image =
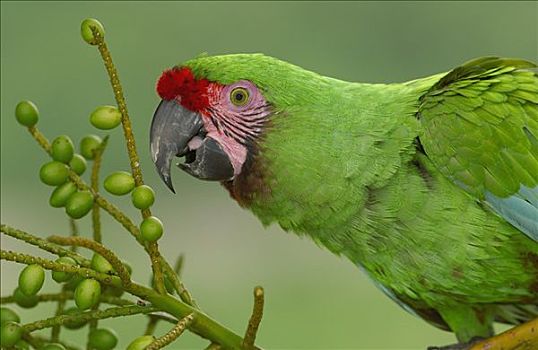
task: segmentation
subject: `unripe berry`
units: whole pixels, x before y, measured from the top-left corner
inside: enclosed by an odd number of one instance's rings
[[[74,154],[74,155],[69,164],[70,168],[78,175],[80,175],[84,173],[87,167],[87,163],[84,157],[83,157],[79,154]]]
[[[35,307],[38,303],[38,298],[36,295],[28,296],[24,294],[20,291],[18,287],[14,290],[13,296],[14,300],[17,305],[23,308],[31,308]]]
[[[14,322],[10,321],[5,323],[0,326],[0,343],[2,347],[9,347],[13,346],[20,340],[23,333],[23,329],[21,325]]]
[[[94,110],[90,116],[90,121],[93,126],[99,129],[103,130],[107,130],[112,129],[118,126],[121,122],[121,113],[116,107],[112,106],[100,106]]]
[[[104,184],[104,188],[110,193],[116,195],[124,195],[132,191],[135,185],[134,179],[130,173],[123,171],[118,171],[111,174],[105,179]]]
[[[67,201],[65,208],[67,213],[71,218],[78,219],[84,216],[92,209],[94,200],[92,194],[88,191],[81,191],[75,193],[71,195]]]
[[[130,343],[126,349],[127,350],[143,350],[149,345],[157,339],[153,336],[149,335],[144,335],[146,336],[142,336],[135,339]]]
[[[103,273],[110,274],[114,272],[114,268],[113,267],[105,258],[100,255],[96,253],[94,253],[91,262],[91,268],[99,272]]]
[[[79,320],[75,321],[69,321],[64,323],[63,326],[68,329],[74,330],[79,329],[86,325],[88,321],[82,320]],[[82,312],[76,307],[67,308],[64,312],[65,315],[69,315],[74,316],[78,315]]]
[[[86,279],[80,282],[75,291],[74,299],[77,306],[80,310],[85,310],[90,308],[96,304],[99,300],[101,293],[101,287],[99,282],[93,279]]]
[[[78,284],[84,280],[84,277],[81,276],[77,274],[74,274],[71,279],[70,279],[65,283],[64,288],[69,291],[75,291]]]
[[[52,158],[57,161],[67,164],[72,160],[74,153],[74,146],[72,140],[66,135],[60,135],[53,140],[51,147]]]
[[[48,185],[53,186],[58,186],[63,184],[67,181],[69,173],[68,168],[65,164],[57,161],[52,161],[45,164],[41,167],[39,175],[42,182]]]
[[[97,20],[92,18],[89,18],[84,20],[81,24],[81,35],[84,41],[91,45],[97,45],[97,44],[90,26],[92,26],[96,27],[102,38],[105,34],[103,25]]]
[[[18,323],[20,322],[20,318],[17,313],[16,313],[12,310],[6,307],[1,307],[0,310],[0,324],[2,324],[6,322],[10,322],[10,321]]]
[[[98,136],[94,135],[89,135],[84,137],[83,137],[80,142],[80,151],[83,157],[89,160],[93,160],[95,156],[95,153],[101,144],[102,141]]]
[[[30,345],[25,341],[21,339],[15,344],[15,349],[20,350],[30,350]]]
[[[140,228],[141,235],[144,240],[152,242],[157,241],[161,237],[163,233],[163,228],[162,223],[157,217],[151,216],[142,221]]]
[[[146,185],[137,186],[133,191],[131,195],[131,199],[134,206],[138,209],[144,210],[150,207],[154,203],[155,197],[154,192],[151,187]]]
[[[62,344],[56,343],[48,343],[50,344],[46,344],[39,349],[40,350],[66,350],[66,349]]]
[[[73,274],[71,273],[60,271],[53,271],[52,273],[52,277],[55,282],[61,283],[69,281],[73,276]],[[77,265],[77,262],[73,259],[69,257],[65,256],[57,259],[56,260],[57,263],[68,265],[73,265],[73,266]]]
[[[32,264],[25,267],[22,271],[19,276],[18,282],[19,290],[27,296],[32,296],[36,294],[42,287],[44,282],[45,274],[44,269],[40,265],[36,264]]]
[[[73,195],[77,190],[76,185],[69,181],[56,188],[52,193],[49,199],[49,204],[53,207],[57,208],[64,207],[71,195]]]
[[[112,329],[106,328],[99,328],[91,331],[89,335],[89,345],[97,350],[110,350],[114,348],[118,343],[118,339],[116,333]]]
[[[15,112],[16,118],[21,125],[29,127],[34,125],[37,123],[39,114],[37,108],[33,102],[29,101],[22,101],[17,104]]]

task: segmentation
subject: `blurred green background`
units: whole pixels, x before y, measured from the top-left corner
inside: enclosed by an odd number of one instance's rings
[[[68,133],[76,142],[87,133],[104,134],[89,126],[88,115],[98,105],[115,103],[97,49],[84,44],[79,35],[79,23],[86,17],[97,17],[105,26],[107,39],[120,74],[134,126],[146,181],[156,189],[158,198],[153,212],[165,222],[166,234],[160,242],[164,255],[172,260],[180,253],[187,253],[183,280],[206,312],[237,332],[243,333],[251,309],[253,285],[262,284],[266,291],[266,310],[259,336],[259,344],[268,349],[424,349],[427,345],[451,343],[454,338],[405,312],[375,288],[361,272],[346,260],[334,256],[309,241],[283,232],[277,227],[263,228],[250,213],[239,208],[218,184],[201,182],[175,170],[173,174],[177,196],[167,191],[154,170],[148,153],[148,132],[150,120],[158,99],[154,90],[155,81],[163,69],[204,52],[211,54],[246,52],[263,52],[326,75],[352,81],[377,82],[399,82],[447,70],[471,58],[484,55],[514,56],[537,61],[538,6],[536,2],[379,2],[227,2],[71,2],[1,2],[1,214],[3,222],[43,236],[67,233],[67,220],[63,211],[47,206],[50,189],[39,183],[38,169],[47,158],[23,129],[17,125],[13,115],[15,104],[22,99],[30,99],[38,105],[41,115],[39,126],[49,138]],[[125,231],[104,214],[104,241],[134,265],[134,279],[145,282],[149,279],[149,261]],[[120,129],[114,131],[106,154],[103,174],[128,167]],[[121,338],[120,348],[145,329],[145,319],[139,317],[126,320],[104,321],[102,325],[114,325]],[[21,266],[2,263],[1,284],[2,296],[12,292]],[[192,335],[185,335],[172,348],[200,349],[207,343]],[[51,304],[23,312],[23,321],[30,321],[55,307]],[[2,237],[2,248],[37,252]],[[128,198],[111,198],[135,218],[139,214],[132,210]],[[89,218],[80,222],[83,234],[90,234]],[[80,340],[80,333],[65,331],[72,341]],[[45,286],[49,292],[57,288],[49,278]],[[159,325],[158,334],[165,332],[165,325]]]

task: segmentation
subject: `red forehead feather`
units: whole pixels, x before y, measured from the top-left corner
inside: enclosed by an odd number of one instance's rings
[[[182,105],[186,108],[192,111],[199,111],[204,109],[209,105],[207,93],[209,81],[205,79],[196,79],[190,69],[185,67],[181,68],[174,67],[174,68],[164,71],[157,83],[157,91],[160,97],[165,100],[171,100],[179,97]]]

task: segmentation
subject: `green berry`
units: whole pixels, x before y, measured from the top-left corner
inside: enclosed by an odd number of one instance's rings
[[[114,272],[114,268],[113,267],[105,258],[100,255],[96,253],[94,253],[91,262],[91,268],[99,272],[103,273],[110,274]]]
[[[19,123],[24,126],[30,127],[36,124],[38,120],[38,114],[39,116],[38,110],[34,103],[30,101],[22,101],[17,104],[15,112],[16,118]]]
[[[110,350],[114,348],[117,344],[118,340],[116,333],[112,329],[106,328],[99,328],[91,331],[89,335],[89,342],[88,342],[90,346],[97,350]]]
[[[14,300],[17,305],[23,308],[31,308],[35,307],[38,303],[38,298],[36,295],[28,296],[24,294],[20,291],[19,287],[17,287],[14,292],[13,295]]]
[[[0,343],[2,347],[9,347],[13,346],[20,340],[23,333],[23,329],[21,325],[15,322],[10,321],[5,323],[0,326]]]
[[[81,24],[81,35],[84,41],[91,45],[97,45],[97,43],[95,39],[92,31],[90,27],[92,26],[97,28],[98,31],[103,39],[105,34],[103,25],[97,20],[92,18],[89,18],[84,20]]]
[[[149,208],[153,204],[155,200],[155,196],[154,192],[152,188],[146,185],[137,186],[133,191],[131,195],[131,199],[133,204],[136,208],[141,210]]]
[[[60,162],[56,161],[52,161],[45,164],[41,167],[39,175],[42,182],[48,185],[53,186],[58,186],[64,184],[67,180],[69,175],[69,171],[67,166]]]
[[[95,153],[100,146],[102,141],[98,136],[94,135],[90,135],[83,137],[80,142],[80,151],[83,157],[89,160],[90,160],[94,159],[95,155]]]
[[[71,218],[78,219],[84,216],[92,209],[94,201],[93,196],[89,191],[81,191],[75,193],[71,195],[67,201],[65,208],[67,213]]]
[[[116,107],[112,106],[100,106],[94,110],[90,116],[90,121],[93,126],[99,129],[103,130],[107,130],[112,129],[118,126],[121,122],[121,113]]]
[[[14,345],[15,349],[20,350],[30,350],[30,345],[25,341],[21,339]]]
[[[64,207],[71,195],[72,195],[77,191],[77,187],[73,183],[68,181],[62,185],[56,188],[52,193],[49,199],[49,204],[53,207],[57,208]]]
[[[18,323],[20,322],[20,318],[17,313],[10,309],[5,307],[1,307],[0,310],[0,324],[2,324],[6,322],[14,322]]]
[[[120,297],[124,294],[124,290],[123,289],[111,286],[107,286],[103,288],[103,292],[101,292],[105,295],[115,297]]]
[[[86,325],[88,321],[84,320],[79,320],[75,321],[69,321],[64,323],[63,326],[68,329],[74,330],[79,329]],[[75,316],[80,314],[82,312],[76,307],[67,308],[64,312],[65,315]]]
[[[19,288],[22,293],[28,296],[36,295],[38,291],[42,288],[44,282],[45,276],[45,271],[41,266],[36,264],[32,264],[25,267],[22,271],[19,276],[18,283]]]
[[[66,135],[60,135],[54,139],[51,145],[52,158],[57,161],[67,164],[72,160],[74,153],[74,146],[72,140]]]
[[[152,242],[157,241],[161,237],[163,233],[163,228],[162,223],[157,217],[151,216],[142,221],[140,228],[141,235],[144,240]]]
[[[64,288],[69,291],[74,291],[78,285],[78,284],[84,280],[84,277],[81,276],[77,274],[74,274],[71,279],[70,279],[65,283]]]
[[[77,307],[81,310],[85,310],[90,308],[96,304],[99,300],[101,293],[101,287],[98,281],[91,279],[86,279],[80,282],[75,291],[74,297]]]
[[[104,184],[104,188],[110,193],[116,195],[124,195],[132,191],[135,186],[135,182],[134,179],[130,173],[123,171],[118,171],[111,174],[105,179]]]
[[[73,274],[71,273],[60,271],[52,271],[52,279],[58,283],[61,283],[69,281],[73,276]],[[57,259],[54,261],[61,264],[77,266],[77,262],[74,259],[70,257],[64,256]]]
[[[74,155],[69,164],[70,168],[78,175],[80,175],[84,173],[87,167],[86,159],[79,154],[74,154]]]
[[[153,342],[157,339],[153,336],[149,335],[144,335],[146,336],[142,336],[135,339],[130,343],[126,349],[127,350],[143,350]]]
[[[50,344],[45,344],[45,345],[39,348],[39,350],[66,350],[66,349],[62,344],[56,343],[48,343]]]

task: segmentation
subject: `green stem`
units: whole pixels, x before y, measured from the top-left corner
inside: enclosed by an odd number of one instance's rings
[[[136,148],[136,144],[121,84],[120,80],[109,50],[104,39],[99,31],[96,27],[92,26],[91,29],[104,64],[110,81],[115,99],[122,117],[121,120],[133,177],[137,187],[144,184],[140,164],[139,157]],[[147,251],[150,257],[156,289],[162,294],[166,293],[161,263],[161,258],[157,242],[151,242],[147,244]],[[143,219],[147,218],[152,215],[149,208],[141,211]]]
[[[108,142],[109,136],[106,136],[101,143],[97,149],[95,150],[92,168],[91,177],[91,188],[95,193],[99,193],[99,173],[101,166],[102,160],[102,156]],[[94,202],[92,210],[92,219],[93,235],[93,239],[98,242],[102,242],[101,229],[100,215],[99,210],[100,208],[98,203]]]
[[[64,315],[56,316],[46,319],[37,321],[23,325],[24,331],[29,332],[52,327],[56,325],[62,325],[69,322],[88,321],[99,319],[111,318],[141,314],[145,314],[157,311],[156,307],[146,306],[131,305],[129,306],[116,307],[103,310],[89,311],[74,315]]]
[[[56,325],[52,327],[51,336],[51,340],[56,343],[59,339],[59,337],[61,329],[60,325]],[[65,306],[65,303],[66,299],[62,299],[58,301],[56,310],[55,315],[58,316],[63,314]],[[65,288],[65,284],[62,288],[63,291]]]
[[[36,246],[43,250],[47,251],[53,254],[60,256],[67,256],[72,258],[76,261],[82,266],[89,267],[91,263],[89,260],[78,254],[70,250],[64,248],[31,234],[4,224],[0,225],[0,231],[5,234],[14,238],[24,241],[29,244]]]
[[[125,291],[153,304],[153,306],[174,316],[178,319],[185,317],[192,313],[195,319],[189,328],[190,330],[204,338],[220,344],[225,348],[234,350],[238,350],[242,348],[242,337],[241,337],[200,311],[177,299],[169,295],[163,295],[152,289],[137,284],[133,282],[129,286],[124,288]],[[121,282],[118,277],[102,274],[86,268],[82,268],[70,265],[57,263],[46,259],[31,256],[26,254],[0,250],[0,259],[26,264],[39,264],[44,268],[49,270],[75,273],[85,278],[92,278],[104,284],[116,287],[121,288]]]
[[[249,321],[245,334],[242,345],[243,349],[248,350],[254,349],[254,345],[258,329],[262,319],[263,314],[264,300],[264,292],[262,287],[258,286],[254,288],[254,301],[252,314]]]
[[[124,214],[115,206],[99,194],[94,191],[74,172],[70,170],[69,176],[71,181],[76,185],[79,190],[89,190],[94,197],[95,202],[125,228],[137,241],[140,244],[148,251],[148,248],[142,239],[141,239],[138,227]],[[169,273],[173,270],[165,259],[161,255],[160,259],[161,265],[168,272],[167,274],[175,286],[181,287],[177,290],[182,300],[190,305],[196,305],[190,294],[183,285],[175,273]],[[47,153],[50,153],[50,145],[47,140],[35,126],[29,129],[34,138]]]
[[[163,261],[164,272],[168,277],[172,283],[174,288],[182,300],[186,303],[196,308],[199,308],[196,302],[193,298],[190,293],[185,287],[179,278],[178,274],[172,268],[166,261]]]
[[[70,227],[70,232],[71,236],[75,237],[79,235],[78,225],[77,224],[76,220],[70,217],[69,219]],[[69,249],[74,252],[78,251],[77,250],[77,247],[75,246],[73,246]]]
[[[71,291],[64,291],[59,293],[46,293],[37,295],[38,301],[39,303],[44,302],[54,302],[70,300],[74,299],[74,293]],[[113,305],[122,306],[131,305],[136,304],[132,301],[116,297],[101,294],[100,302]],[[15,303],[14,296],[6,296],[0,298],[0,304],[4,304]]]
[[[157,339],[144,349],[147,350],[157,350],[162,348],[170,344],[180,336],[182,335],[185,330],[193,321],[194,315],[190,314],[180,320],[174,328],[173,328],[163,336]]]
[[[28,130],[32,136],[45,151],[50,155],[51,155],[51,147],[50,143],[46,137],[39,131],[35,125],[33,126],[28,127]]]
[[[69,172],[69,178],[76,186],[80,191],[86,190],[90,191],[94,197],[94,201],[117,221],[130,233],[136,238],[139,243],[143,245],[143,242],[140,237],[138,227],[124,214],[115,206],[99,194],[91,189],[91,187],[86,184],[78,174],[71,170]],[[50,155],[50,151],[51,147],[50,144],[44,135],[34,126],[28,128],[28,129],[32,136],[45,151]]]
[[[43,344],[49,343],[52,342],[52,339],[49,339],[43,336],[37,335],[31,335],[28,333],[24,334],[27,336],[31,336],[34,340],[38,342],[37,344],[42,344],[39,346],[34,346],[31,344],[34,348],[39,349],[43,346]],[[62,345],[68,350],[80,350],[80,348],[78,347],[61,340],[53,341]]]
[[[0,250],[0,259],[3,260],[11,261],[27,265],[38,264],[48,270],[58,271],[77,274],[84,278],[92,278],[107,285],[111,285],[115,287],[122,288],[121,280],[117,277],[97,272],[91,269],[79,267],[72,265],[59,263],[46,259],[22,253],[14,252],[12,251]]]
[[[153,333],[154,333],[159,320],[160,319],[151,315],[150,314],[149,318],[144,335],[153,335]]]
[[[128,286],[131,282],[130,276],[128,271],[119,258],[110,250],[101,244],[93,240],[88,239],[83,237],[73,237],[55,236],[51,236],[47,239],[52,242],[60,245],[64,245],[84,247],[92,250],[100,255],[104,258],[110,263],[121,280],[123,286]]]

